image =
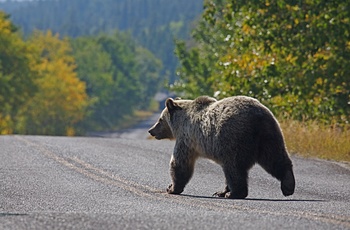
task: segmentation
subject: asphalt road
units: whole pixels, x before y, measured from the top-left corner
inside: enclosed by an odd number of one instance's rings
[[[210,197],[213,193],[224,188],[224,177],[220,167],[208,160],[201,160],[197,162],[194,175],[182,195],[169,195],[164,192],[170,181],[168,165],[174,142],[150,140],[143,138],[129,130],[125,135],[118,138],[84,137],[11,136],[0,136],[0,229],[350,229],[350,168],[333,162],[292,157],[297,185],[295,195],[285,198],[279,188],[279,182],[269,175],[258,166],[254,166],[250,173],[248,198],[244,200],[232,200]]]

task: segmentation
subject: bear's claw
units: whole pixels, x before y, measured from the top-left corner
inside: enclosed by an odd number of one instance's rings
[[[227,192],[216,192],[211,196],[214,197],[225,197],[225,196]]]
[[[174,188],[173,184],[170,184],[166,190],[168,194],[180,194],[184,191],[182,190],[184,189],[180,190],[176,189],[178,190],[174,189]]]

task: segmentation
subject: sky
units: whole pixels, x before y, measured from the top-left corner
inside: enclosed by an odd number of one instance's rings
[[[34,1],[36,0],[12,0],[10,1],[17,2],[23,2]],[[8,0],[0,0],[0,2],[6,2],[10,0]]]

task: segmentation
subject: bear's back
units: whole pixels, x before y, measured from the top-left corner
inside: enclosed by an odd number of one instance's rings
[[[231,117],[242,116],[246,116],[250,117],[267,113],[268,114],[270,113],[269,110],[256,99],[250,97],[244,96],[232,96],[234,97],[229,97],[216,102],[211,104],[207,108],[207,112],[209,116],[218,119],[227,119]]]
[[[189,119],[189,123],[184,125],[190,126],[194,129],[201,129],[206,135],[213,136],[217,136],[217,133],[222,131],[222,129],[230,128],[231,126],[235,126],[236,131],[240,125],[242,127],[238,129],[242,129],[248,125],[253,121],[259,120],[262,117],[271,117],[272,115],[266,107],[257,100],[253,98],[245,96],[235,96],[226,98],[218,101],[213,98],[202,96],[192,101],[192,103],[188,104],[188,109],[186,113]],[[225,128],[222,126],[230,126]]]

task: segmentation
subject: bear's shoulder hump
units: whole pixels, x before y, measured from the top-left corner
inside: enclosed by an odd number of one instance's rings
[[[194,101],[194,103],[202,105],[208,105],[217,101],[216,99],[208,96],[201,96],[197,98]]]

